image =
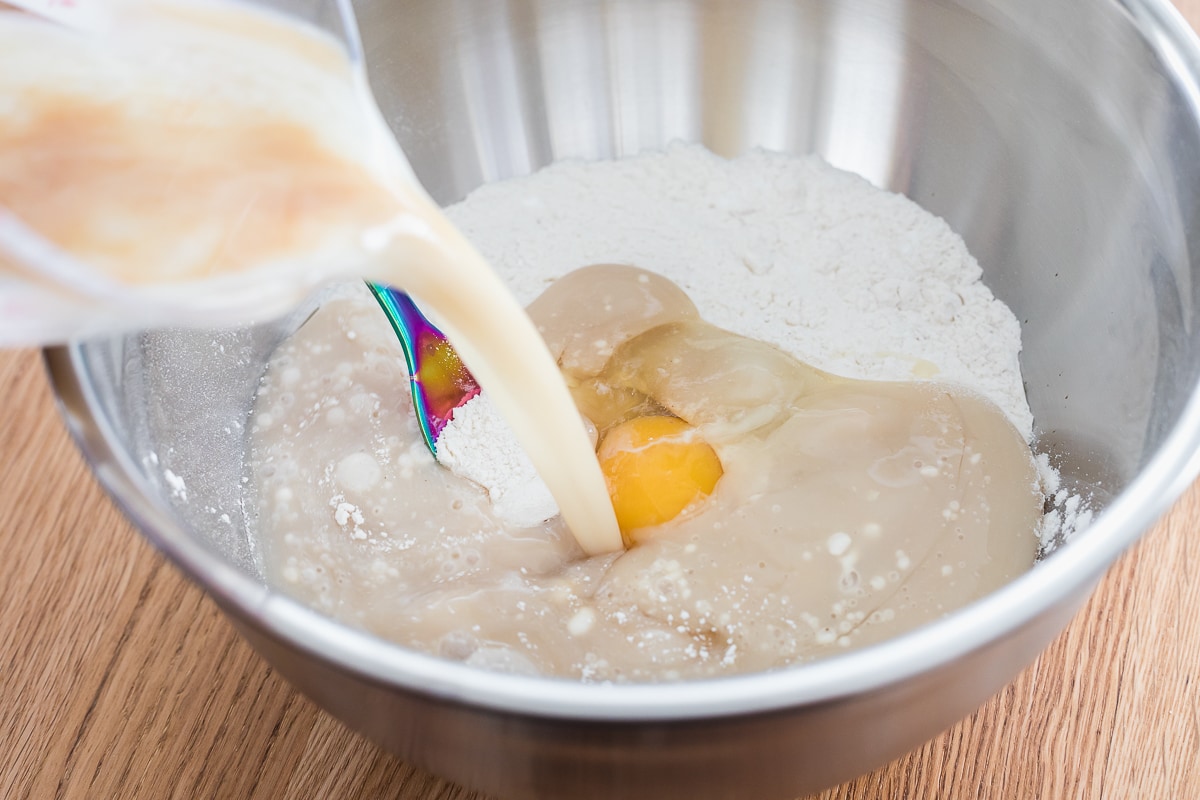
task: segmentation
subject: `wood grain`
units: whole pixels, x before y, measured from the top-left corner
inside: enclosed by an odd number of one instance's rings
[[[239,639],[211,602],[143,542],[97,488],[63,429],[35,352],[0,352],[0,583],[0,798],[394,798],[398,800],[478,800],[482,798],[405,765],[349,732],[292,690]],[[818,796],[824,800],[879,798],[1200,798],[1200,541],[1200,487],[1193,487],[1164,519],[1114,566],[1084,610],[1038,661],[972,716],[906,757]],[[1200,0],[1177,3],[1189,20],[1200,20]]]

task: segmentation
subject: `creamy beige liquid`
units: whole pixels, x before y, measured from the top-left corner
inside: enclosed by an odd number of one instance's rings
[[[809,367],[775,348],[707,325],[681,290],[660,277],[628,267],[600,267],[574,272],[550,287],[529,309],[573,387],[580,408],[604,431],[628,415],[669,412],[694,425],[718,453],[725,471],[710,497],[665,524],[639,533],[637,545],[623,554],[586,558],[555,522],[529,528],[507,528],[492,511],[484,491],[433,463],[395,390],[406,378],[384,320],[365,295],[329,302],[275,354],[254,410],[251,460],[256,479],[264,560],[270,581],[334,616],[410,646],[490,668],[600,680],[664,680],[780,668],[878,641],[928,622],[994,591],[1032,566],[1042,499],[1029,447],[999,409],[969,392],[931,383],[883,383],[843,379]]]
[[[464,360],[516,431],[584,549],[595,554],[621,548],[620,538],[594,454],[562,381],[537,332],[501,282],[416,185],[365,89],[365,78],[333,40],[307,26],[239,4],[212,1],[117,0],[111,4],[111,30],[106,36],[85,36],[21,12],[0,8],[0,290],[8,318],[20,319],[31,302],[48,303],[44,317],[63,323],[63,335],[89,328],[68,326],[92,315],[110,324],[249,321],[298,301],[314,286],[336,275],[356,275],[403,287],[436,312]]]

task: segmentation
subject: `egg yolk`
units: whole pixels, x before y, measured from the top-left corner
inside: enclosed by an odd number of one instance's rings
[[[708,496],[723,473],[723,468],[713,448],[702,439],[697,429],[679,418],[668,416],[642,416],[620,423],[608,431],[598,449],[598,455],[621,531],[633,543],[639,538],[631,532],[669,522],[690,506]]]

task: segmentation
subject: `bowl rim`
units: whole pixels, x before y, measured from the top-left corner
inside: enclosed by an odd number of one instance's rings
[[[1066,601],[1096,581],[1111,563],[1141,536],[1200,473],[1200,393],[1194,390],[1164,442],[1141,471],[1103,510],[1079,539],[998,590],[948,616],[883,642],[788,669],[682,682],[610,685],[504,674],[482,670],[404,648],[366,632],[349,628],[259,583],[183,530],[152,490],[100,411],[102,406],[89,381],[83,342],[46,348],[44,362],[61,411],[72,434],[98,481],[143,535],[221,605],[235,607],[257,625],[295,647],[362,678],[422,695],[492,710],[544,718],[613,722],[681,721],[750,714],[836,700],[890,686],[963,657],[1030,622],[1045,609]],[[1200,128],[1200,41],[1168,0],[1118,0],[1155,51],[1162,55],[1176,81],[1185,83]]]

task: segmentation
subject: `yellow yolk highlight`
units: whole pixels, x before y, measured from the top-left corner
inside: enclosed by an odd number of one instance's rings
[[[632,532],[669,522],[690,506],[708,497],[724,471],[715,450],[701,438],[698,430],[679,418],[667,416],[643,416],[615,425],[605,436],[598,450],[598,456],[621,531],[627,539],[637,542]]]

